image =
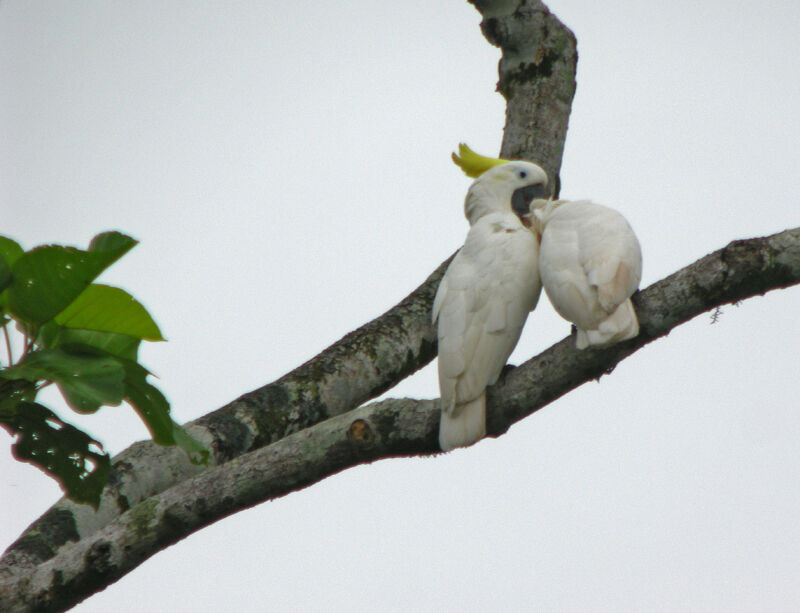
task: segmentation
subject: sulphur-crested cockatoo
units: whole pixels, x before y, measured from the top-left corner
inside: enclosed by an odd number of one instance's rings
[[[468,175],[478,177],[469,189],[465,201],[465,213],[471,227],[464,244],[449,266],[438,288],[433,307],[433,322],[437,326],[439,359],[438,366],[441,397],[440,446],[444,451],[474,443],[486,435],[485,387],[496,382],[519,337],[528,314],[536,306],[541,290],[538,268],[538,237],[522,223],[530,224],[530,204],[533,199],[546,197],[547,176],[541,167],[529,162],[500,160],[478,156],[463,145],[454,159]]]
[[[541,235],[539,266],[541,279],[547,294],[556,311],[577,326],[576,346],[580,350],[592,345],[606,345],[635,337],[639,332],[639,324],[630,297],[636,290],[641,279],[642,263],[640,245],[630,226],[623,216],[613,209],[587,201],[536,200],[533,204],[533,229]]]

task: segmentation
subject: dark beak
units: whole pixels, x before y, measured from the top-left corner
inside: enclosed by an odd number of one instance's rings
[[[531,202],[535,199],[546,198],[548,194],[546,186],[542,184],[535,184],[519,188],[513,192],[511,200],[511,205],[514,212],[521,220],[530,214],[530,208]]]

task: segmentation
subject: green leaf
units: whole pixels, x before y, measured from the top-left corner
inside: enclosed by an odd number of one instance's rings
[[[110,468],[110,457],[102,451],[102,445],[82,431],[63,421],[54,413],[39,403],[23,401],[17,404],[12,415],[0,415],[0,424],[13,435],[18,437],[11,450],[17,460],[29,462],[57,480],[67,495],[76,502],[88,503],[97,508],[100,501],[100,495],[108,479]]]
[[[68,404],[76,411],[88,413],[96,411],[101,405],[119,405],[125,394],[125,370],[118,358],[95,350],[90,347],[72,345],[51,349],[41,349],[30,353],[18,364],[0,373],[4,378],[23,379],[33,382],[43,380],[56,382]]]
[[[88,251],[56,245],[38,247],[21,255],[12,266],[13,279],[7,291],[9,312],[26,321],[36,324],[46,323],[63,310],[84,291],[89,284],[105,269],[135,245],[136,241],[130,237],[114,232],[99,235],[92,242]]]
[[[154,441],[162,445],[179,445],[194,464],[207,464],[210,453],[209,449],[192,437],[171,419],[169,403],[161,392],[146,380],[150,373],[133,359],[128,359],[123,355],[125,338],[138,344],[140,340],[122,335],[63,328],[51,322],[42,327],[38,340],[47,347],[28,354],[22,362],[0,372],[0,395],[4,384],[32,382],[26,390],[36,392],[32,384],[44,380],[56,382],[72,408],[79,411],[94,411],[102,404],[117,405],[124,399],[136,411],[149,430]],[[83,344],[60,344],[75,338],[98,341],[95,346]],[[5,407],[0,397],[0,416]],[[111,353],[109,349],[122,351],[118,354]],[[96,339],[87,336],[96,334]]]
[[[157,326],[144,307],[127,292],[121,289],[101,284],[91,284],[64,310],[55,317],[55,322],[66,327],[122,334],[146,340],[164,340]]]
[[[125,398],[136,411],[149,430],[154,441],[162,445],[171,445],[175,443],[173,432],[173,423],[169,414],[169,403],[161,392],[155,387],[146,381],[149,371],[136,362],[129,360],[119,359],[125,371]]]
[[[37,342],[41,347],[52,348],[68,345],[81,344],[103,350],[113,355],[135,361],[137,360],[139,346],[141,342],[139,338],[115,333],[68,328],[62,327],[52,321],[43,325],[40,329]]]
[[[4,236],[0,236],[0,257],[3,261],[0,264],[0,269],[7,269],[7,273],[4,271],[0,271],[0,308],[7,304],[7,293],[4,291],[13,278],[11,274],[11,267],[14,263],[23,253],[21,246],[15,241]]]
[[[120,255],[125,253],[139,242],[125,234],[115,231],[110,231],[96,235],[91,241],[88,250],[91,252],[121,252]]]
[[[125,368],[126,399],[137,412],[149,430],[154,441],[162,445],[176,445],[184,450],[192,463],[197,464],[207,464],[210,453],[209,449],[191,436],[179,425],[172,420],[168,401],[158,389],[145,380],[150,373],[138,363],[128,360],[121,360]]]
[[[0,379],[0,421],[15,414],[17,405],[23,401],[33,401],[38,393],[35,384],[22,379]]]
[[[11,269],[6,260],[5,257],[0,254],[0,294],[11,284],[12,276]]]
[[[178,424],[173,421],[173,437],[176,445],[183,449],[186,453],[191,463],[198,465],[207,465],[210,454],[210,450],[204,445],[196,439],[192,437]]]
[[[0,236],[0,253],[5,259],[9,266],[12,266],[14,263],[24,252],[21,246],[16,241],[4,236]]]

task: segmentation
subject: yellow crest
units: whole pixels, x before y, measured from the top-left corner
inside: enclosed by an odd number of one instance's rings
[[[498,165],[504,164],[510,161],[502,158],[492,158],[480,155],[471,150],[466,144],[460,143],[458,149],[458,154],[454,153],[451,156],[454,163],[460,167],[467,176],[474,178],[478,177],[491,168]]]

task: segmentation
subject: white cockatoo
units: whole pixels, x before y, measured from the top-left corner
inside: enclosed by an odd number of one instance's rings
[[[580,350],[592,345],[606,345],[635,337],[639,332],[638,320],[630,297],[637,289],[641,279],[642,259],[639,242],[630,226],[623,216],[613,209],[587,201],[537,200],[532,205],[533,228],[541,237],[539,267],[542,282],[549,299],[559,314],[576,325],[577,331],[576,347]]]
[[[528,314],[536,306],[541,290],[538,265],[538,236],[529,229],[530,205],[533,199],[547,197],[547,176],[543,169],[533,163],[486,158],[473,153],[464,145],[460,145],[460,158],[454,154],[453,159],[469,176],[478,177],[469,188],[465,201],[465,211],[470,227],[464,244],[449,266],[440,284],[433,304],[433,322],[437,326],[438,344],[438,368],[441,398],[440,445],[444,451],[470,445],[486,435],[486,408],[485,387],[496,382],[518,340]]]

